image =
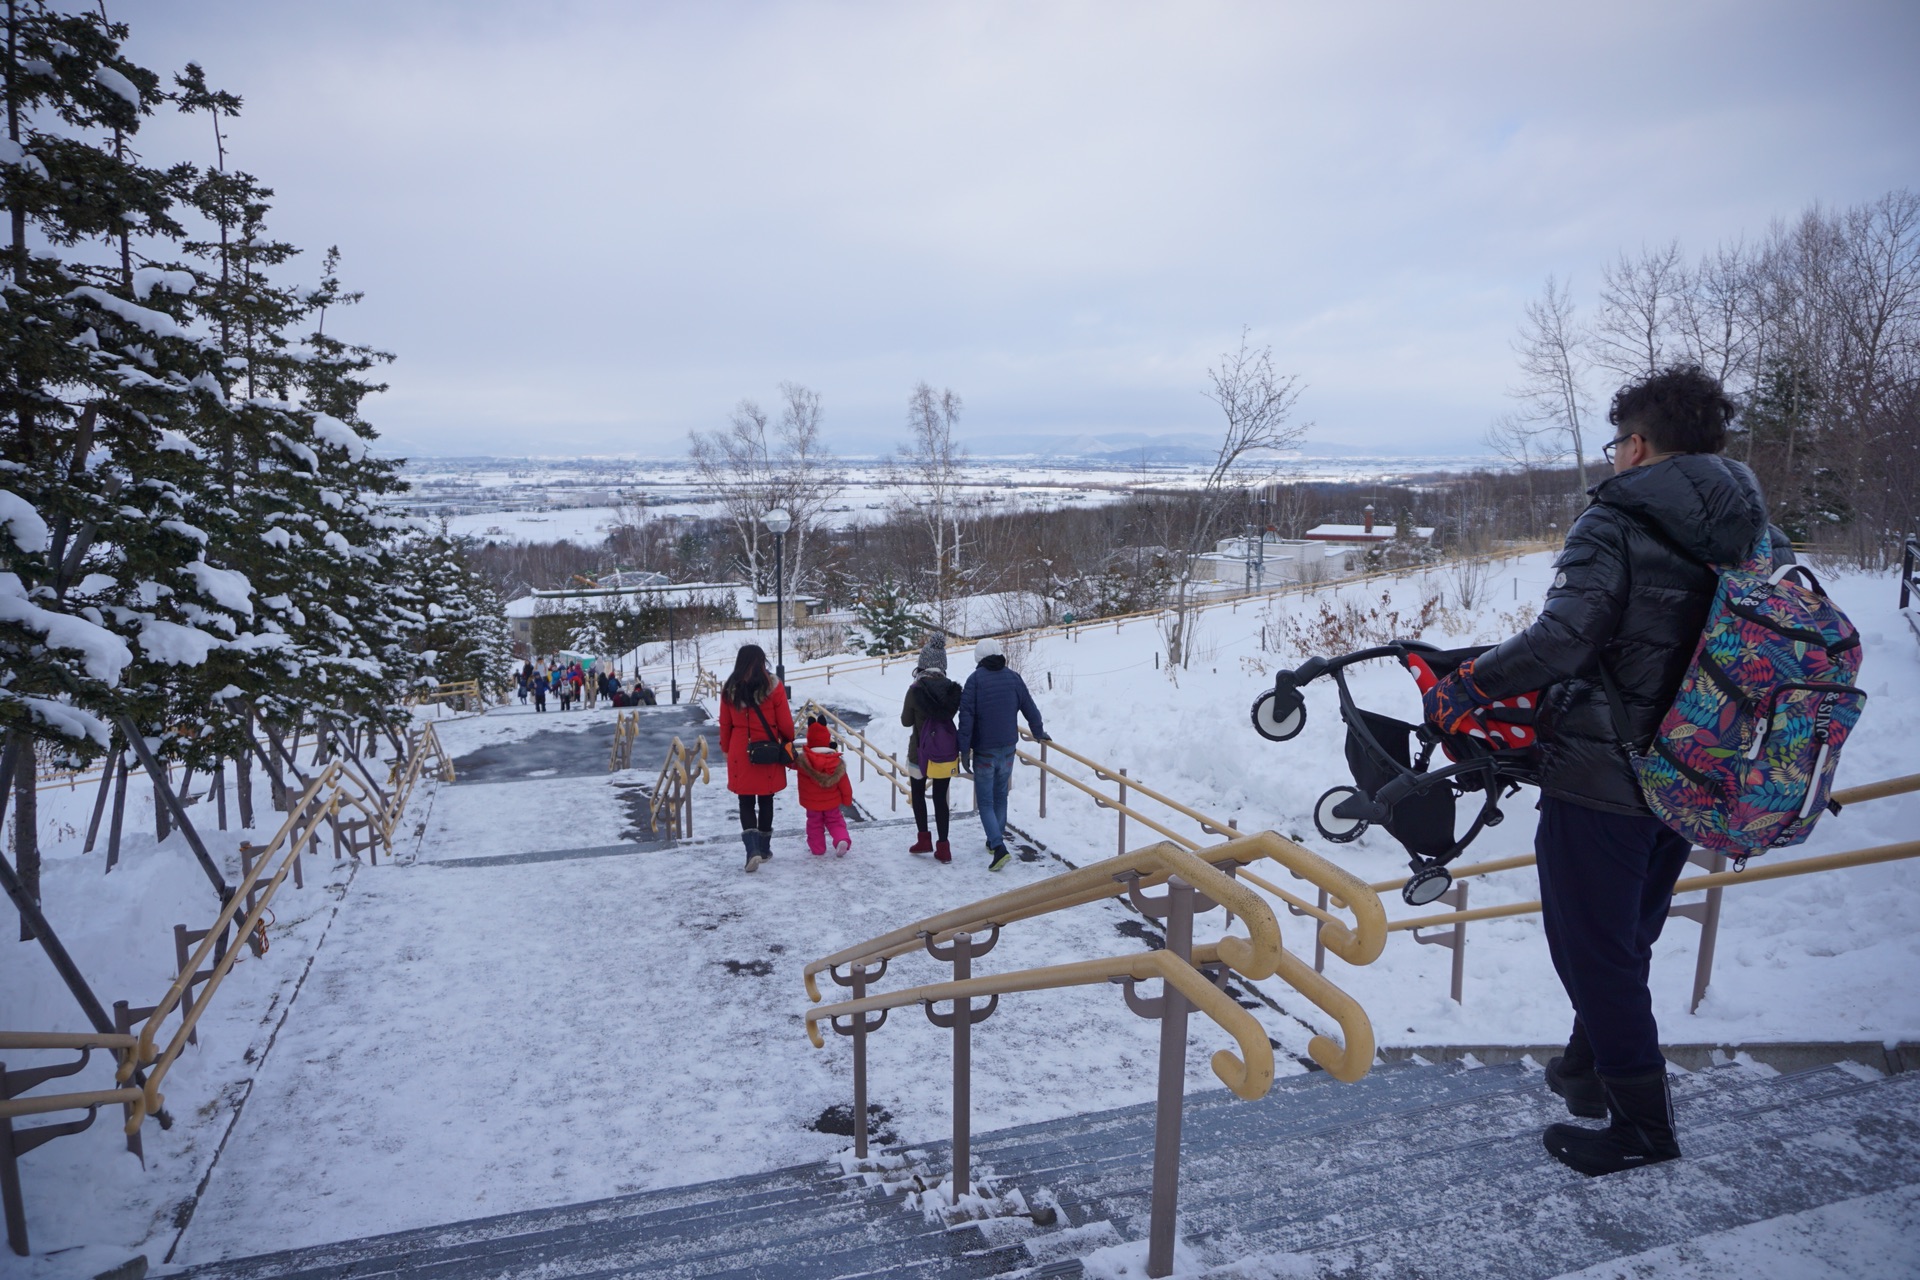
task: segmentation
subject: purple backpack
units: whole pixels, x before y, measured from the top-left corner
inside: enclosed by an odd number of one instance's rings
[[[1862,713],[1866,695],[1855,686],[1862,653],[1855,627],[1830,600],[1810,570],[1796,564],[1773,569],[1769,535],[1763,534],[1754,552],[1736,568],[1720,570],[1718,587],[1695,653],[1671,706],[1645,753],[1628,748],[1644,798],[1657,818],[1695,844],[1736,858],[1736,869],[1753,855],[1805,841],[1828,801],[1841,747]],[[1602,665],[1602,677],[1619,737],[1631,745],[1618,690]]]
[[[924,770],[928,763],[950,763],[958,760],[959,752],[957,729],[952,720],[928,720],[919,726],[918,746],[919,750],[919,765]]]

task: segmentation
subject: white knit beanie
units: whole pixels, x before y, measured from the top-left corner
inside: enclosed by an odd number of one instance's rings
[[[977,664],[991,657],[1004,657],[1004,650],[998,639],[988,638],[977,641],[974,647],[974,655]]]

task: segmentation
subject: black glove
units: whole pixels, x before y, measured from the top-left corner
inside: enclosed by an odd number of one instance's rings
[[[972,758],[972,751],[963,748],[959,753],[958,761],[961,772],[971,775],[973,771]]]

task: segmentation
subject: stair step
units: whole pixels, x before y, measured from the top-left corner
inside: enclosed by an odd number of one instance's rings
[[[1539,1145],[1539,1128],[1566,1115],[1535,1068],[1405,1065],[1383,1067],[1351,1086],[1317,1073],[1280,1080],[1266,1099],[1247,1103],[1220,1089],[1192,1095],[1183,1114],[1182,1223],[1185,1245],[1211,1263],[1286,1253],[1312,1274],[1335,1277],[1484,1274],[1499,1280],[1524,1280],[1920,1180],[1920,1076],[1867,1080],[1833,1066],[1778,1077],[1743,1067],[1720,1067],[1673,1079],[1685,1160],[1591,1182],[1556,1164]],[[1073,1272],[1069,1253],[1112,1239],[1142,1239],[1149,1207],[1154,1108],[1147,1104],[976,1135],[975,1170],[991,1169],[1000,1187],[1058,1202],[1060,1221],[1044,1229],[1018,1218],[946,1227],[829,1162],[198,1266],[184,1274],[207,1280],[372,1280],[401,1273],[424,1280],[840,1280],[979,1280],[1036,1273],[1042,1259]],[[943,1173],[946,1143],[897,1148]]]

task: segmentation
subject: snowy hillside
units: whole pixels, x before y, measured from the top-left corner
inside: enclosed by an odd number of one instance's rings
[[[175,1128],[148,1127],[143,1173],[108,1122],[32,1153],[22,1164],[37,1250],[94,1246],[31,1264],[0,1262],[0,1274],[92,1274],[134,1250],[195,1261],[756,1171],[827,1156],[847,1142],[814,1126],[849,1100],[848,1049],[808,1047],[800,966],[813,957],[925,915],[1107,856],[1116,850],[1115,816],[1056,780],[1040,817],[1033,769],[1020,769],[1011,800],[1028,851],[1002,874],[987,872],[964,781],[955,787],[954,865],[904,851],[913,836],[887,787],[850,759],[858,799],[853,852],[845,859],[809,857],[790,790],[776,814],[776,859],[745,876],[724,771],[696,791],[695,844],[647,844],[637,784],[651,784],[660,756],[637,755],[635,769],[604,772],[612,712],[534,713],[519,706],[443,721],[463,781],[422,787],[394,858],[359,868],[311,860],[309,888],[279,902],[273,949],[242,962],[168,1087]],[[1404,870],[1404,859],[1382,835],[1325,845],[1307,818],[1314,798],[1347,777],[1330,693],[1315,685],[1301,737],[1284,745],[1254,735],[1246,712],[1324,607],[1349,623],[1386,626],[1459,589],[1444,573],[1213,611],[1201,622],[1200,657],[1176,682],[1156,667],[1157,632],[1150,621],[1081,628],[1013,650],[1058,741],[1245,831],[1272,827],[1376,880]],[[1670,1042],[1920,1038],[1920,866],[1901,862],[1727,893],[1714,985],[1697,1016],[1686,1011],[1699,929],[1677,920],[1658,945],[1655,1010]],[[121,867],[78,853],[93,793],[84,787],[41,795],[48,912],[105,1001],[151,1002],[171,974],[171,926],[213,914],[212,892],[176,839],[129,834]],[[983,1131],[1153,1096],[1154,1024],[1132,1017],[1109,987],[1011,997],[975,1034],[974,1124]],[[1449,952],[1393,935],[1376,965],[1327,969],[1368,1010],[1381,1045],[1544,1044],[1565,1037],[1563,999],[1536,918],[1470,925],[1464,1004],[1448,999]],[[1889,577],[1838,576],[1831,583],[1861,627],[1870,703],[1843,765],[1842,786],[1920,770],[1920,648],[1896,614]],[[889,1132],[921,1142],[948,1126],[947,1034],[902,1010],[871,1045],[873,1100],[890,1112]],[[1143,945],[1142,922],[1112,902],[1008,930],[982,972],[1123,952]],[[830,685],[816,666],[790,662],[796,697],[871,716],[877,745],[902,752],[904,667],[837,670]],[[1550,571],[1543,555],[1499,567],[1470,620],[1443,602],[1426,609],[1430,640],[1495,640],[1538,599]],[[13,947],[0,991],[0,1026],[81,1029],[81,1019],[31,947]],[[1911,838],[1920,829],[1920,796],[1865,803],[1823,823],[1813,843],[1787,858]],[[1274,980],[1255,1011],[1293,1074],[1312,1031],[1334,1030],[1311,1006]],[[1391,663],[1358,676],[1355,691],[1369,707],[1410,718],[1418,713],[1411,679]],[[1512,855],[1529,849],[1532,824],[1522,797],[1468,858]],[[1217,1088],[1206,1059],[1225,1037],[1196,1019],[1187,1074],[1190,1089]],[[1531,870],[1473,882],[1474,905],[1536,896]],[[923,957],[903,961],[889,983],[936,980],[941,971]],[[1283,937],[1310,959],[1313,939],[1301,920],[1281,914]],[[230,861],[241,833],[209,836]]]

